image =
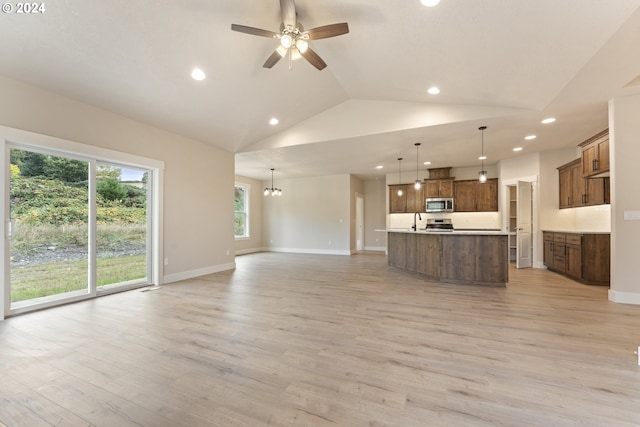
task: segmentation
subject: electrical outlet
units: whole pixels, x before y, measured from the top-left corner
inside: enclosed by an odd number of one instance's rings
[[[169,265],[169,258],[165,258],[164,260],[164,264],[165,266]]]

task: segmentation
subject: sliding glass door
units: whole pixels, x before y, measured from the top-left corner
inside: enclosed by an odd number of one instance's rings
[[[10,186],[9,263],[10,310],[23,311],[133,287],[150,284],[150,206],[147,188],[152,176],[151,171],[59,153],[22,147],[10,147]]]
[[[105,163],[98,163],[96,173],[97,208],[96,213],[96,279],[98,293],[141,283],[147,283],[149,261],[148,240],[148,191],[149,171]]]
[[[89,258],[88,254],[89,200],[88,184],[89,162],[81,160],[13,148],[10,151],[10,262],[11,300],[12,308],[47,301],[89,294]]]

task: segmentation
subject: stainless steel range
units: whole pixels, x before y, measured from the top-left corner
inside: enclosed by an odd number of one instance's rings
[[[446,218],[442,219],[432,219],[427,219],[426,230],[429,231],[454,231],[453,225],[451,219]]]

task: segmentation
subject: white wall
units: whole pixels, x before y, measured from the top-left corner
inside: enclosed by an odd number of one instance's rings
[[[249,187],[249,238],[235,239],[235,251],[236,255],[258,252],[263,250],[263,199],[267,196],[264,196],[263,191],[265,187],[262,181],[242,176],[236,175],[235,178],[236,183],[245,185]]]
[[[234,182],[234,161],[233,154],[207,145],[59,95],[0,76],[0,124],[10,127],[52,136],[75,142],[164,161],[164,204],[163,209],[164,225],[162,231],[164,243],[162,258],[168,258],[169,262],[164,268],[164,281],[172,281],[220,270],[234,268],[233,202]]]
[[[640,304],[640,264],[638,255],[640,238],[640,220],[624,220],[625,212],[640,212],[640,197],[638,191],[638,183],[640,183],[640,170],[637,163],[640,158],[640,119],[640,94],[611,100],[609,107],[611,177],[611,199],[612,203],[611,220],[611,282],[609,294],[609,299],[616,302]]]
[[[351,251],[351,234],[350,230],[351,214],[351,202],[352,195],[350,174],[329,176],[276,180],[275,186],[282,189],[283,193],[281,197],[267,197],[263,204],[263,234],[264,246],[270,251],[349,255]],[[265,181],[262,186],[271,185]]]

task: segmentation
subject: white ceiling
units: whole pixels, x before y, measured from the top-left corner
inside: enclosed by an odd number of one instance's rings
[[[560,147],[571,147],[607,127],[607,101],[612,98],[640,92],[640,0],[443,0],[435,8],[426,8],[417,0],[296,0],[298,19],[307,28],[348,21],[350,34],[309,43],[329,66],[320,72],[303,60],[295,61],[290,71],[284,58],[270,70],[261,67],[278,42],[229,30],[232,23],[278,31],[281,20],[278,0],[108,0],[59,0],[45,3],[44,15],[3,14],[0,18],[0,74],[62,94],[236,153],[236,174],[268,180],[272,166],[281,178],[350,173],[369,179],[396,172],[398,156],[415,166],[415,142],[421,142],[420,163],[429,159],[434,167],[477,165],[480,148],[479,126],[485,125],[485,151],[488,165],[509,157]],[[191,68],[198,66],[207,73],[207,79],[198,83],[190,78]],[[434,84],[441,88],[441,95],[428,95],[425,90]],[[551,115],[558,119],[553,125],[541,125],[540,120]],[[275,115],[281,123],[273,128],[267,121]],[[528,134],[538,135],[534,142],[523,141]],[[525,148],[518,154],[511,150],[517,145]]]

